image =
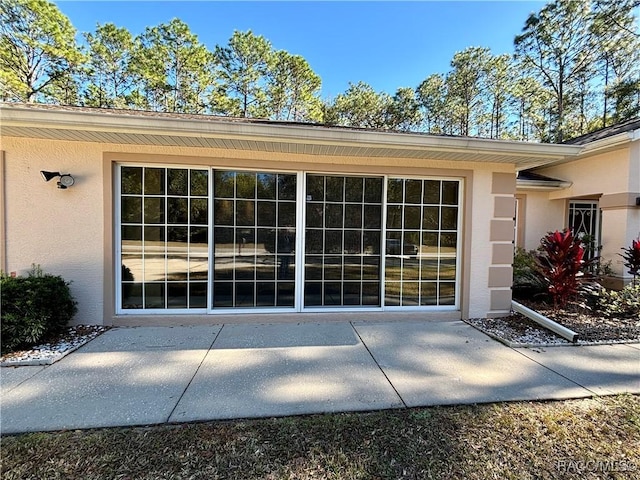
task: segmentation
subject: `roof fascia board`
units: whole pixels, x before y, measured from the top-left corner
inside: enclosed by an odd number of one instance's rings
[[[527,157],[541,156],[540,165],[578,155],[583,147],[579,146],[529,143],[477,138],[406,134],[406,133],[332,129],[324,127],[300,125],[270,125],[220,120],[215,121],[131,115],[127,114],[41,110],[3,104],[0,108],[0,119],[4,125],[17,127],[46,128],[86,131],[99,131],[115,133],[144,134],[181,136],[203,136],[233,139],[246,139],[337,145],[366,146],[403,149],[427,149],[437,151],[511,155]]]

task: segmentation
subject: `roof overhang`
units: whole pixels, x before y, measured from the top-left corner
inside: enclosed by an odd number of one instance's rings
[[[2,136],[9,136],[113,144],[172,146],[245,150],[295,154],[356,157],[413,158],[461,162],[508,163],[520,170],[574,159],[583,150],[582,146],[530,143],[488,139],[379,131],[317,125],[204,116],[54,106],[46,105],[0,103],[0,131]]]

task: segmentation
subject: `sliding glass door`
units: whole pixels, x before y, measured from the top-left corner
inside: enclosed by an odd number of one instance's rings
[[[293,311],[333,309],[456,308],[459,304],[460,235],[461,225],[461,180],[448,178],[404,178],[389,176],[356,175],[123,165],[119,169],[119,186],[116,225],[120,269],[117,273],[117,310],[121,313],[260,311]]]

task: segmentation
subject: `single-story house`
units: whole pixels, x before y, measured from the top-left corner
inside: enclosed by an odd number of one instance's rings
[[[620,254],[622,248],[630,246],[633,240],[640,237],[640,119],[637,118],[572,139],[565,145],[582,146],[579,155],[571,156],[529,169],[519,170],[516,190],[517,208],[515,245],[531,251],[538,247],[542,236],[549,231],[570,227],[579,235],[587,235],[587,241],[593,248],[589,255],[600,255],[605,265],[610,262],[611,274],[603,283],[612,288],[620,288],[631,280]]]
[[[0,270],[24,275],[33,264],[71,281],[72,292],[79,303],[75,322],[114,325],[180,324],[344,318],[350,314],[375,318],[390,313],[418,312],[425,318],[466,318],[504,315],[510,312],[516,183],[517,172],[533,169],[559,177],[574,161],[595,163],[606,155],[590,145],[558,145],[378,131],[252,119],[25,104],[0,103]],[[526,214],[539,203],[552,204],[557,196],[583,197],[582,192],[523,190]],[[636,179],[627,178],[628,188],[612,193],[638,196],[638,141],[631,141],[625,149],[634,151]],[[638,224],[638,211],[628,206],[625,242]],[[528,218],[517,226],[530,236],[534,222]],[[562,227],[551,220],[544,228]]]

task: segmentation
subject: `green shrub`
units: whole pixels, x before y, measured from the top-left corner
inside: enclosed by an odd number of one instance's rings
[[[535,251],[528,251],[522,248],[516,248],[513,263],[513,294],[515,298],[530,299],[546,292],[546,285],[542,277],[537,270],[536,255]]]
[[[12,277],[4,275],[0,277],[1,306],[2,352],[10,351],[19,347],[32,345],[41,341],[49,335],[62,332],[78,309],[69,289],[69,284],[61,277],[43,273],[40,268],[34,266],[33,271],[26,277]]]
[[[599,292],[597,306],[598,310],[607,317],[640,318],[640,283],[632,283],[625,286],[621,291],[603,289]]]

